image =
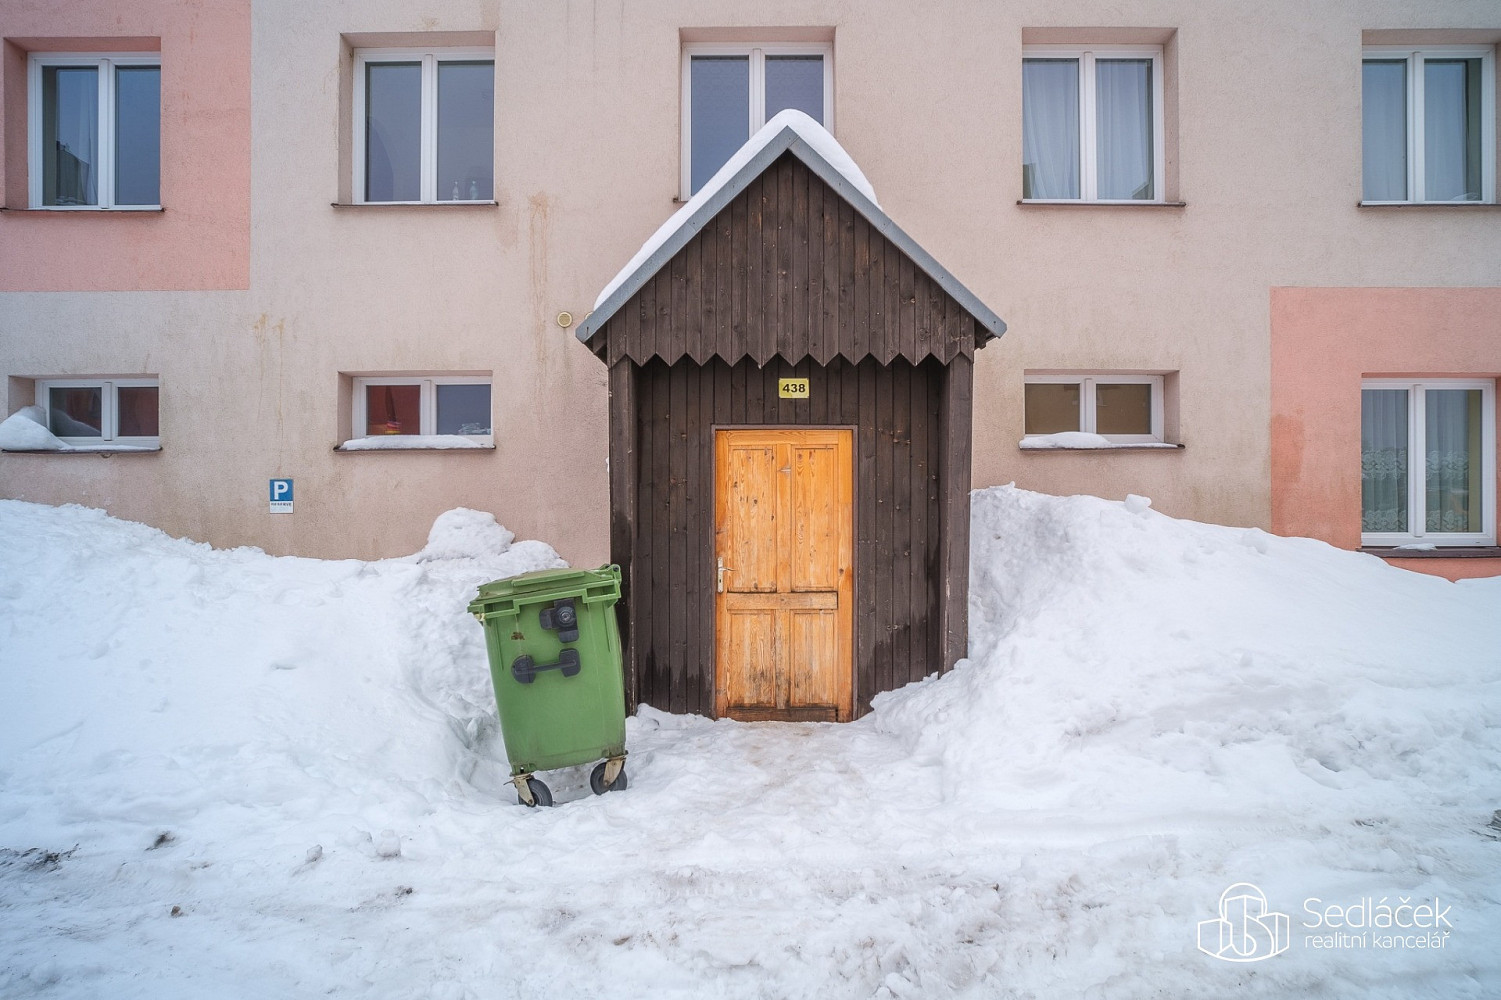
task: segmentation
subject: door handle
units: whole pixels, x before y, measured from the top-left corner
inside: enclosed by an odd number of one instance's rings
[[[717,562],[716,593],[725,593],[724,574],[728,571],[733,571],[731,567],[726,566],[722,557],[718,557]]]

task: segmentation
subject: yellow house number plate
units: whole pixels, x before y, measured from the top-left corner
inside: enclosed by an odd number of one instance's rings
[[[779,382],[779,398],[804,399],[809,398],[810,392],[810,380],[806,378],[781,378]]]

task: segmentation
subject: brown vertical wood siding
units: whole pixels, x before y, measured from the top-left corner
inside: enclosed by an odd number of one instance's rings
[[[656,357],[670,364],[686,357],[701,365],[716,356],[732,364],[748,357],[764,365],[776,358],[797,363],[807,356],[821,366],[839,357],[856,364],[869,356],[886,365],[899,356],[916,365],[931,356],[946,364],[957,355],[969,356],[989,334],[941,286],[790,152],[773,163],[709,222],[589,339],[590,346],[611,366],[626,358],[642,365]]]
[[[940,467],[945,449],[941,434],[946,368],[933,359],[914,366],[900,359],[885,367],[870,357],[856,366],[837,358],[829,365],[774,363],[763,368],[747,360],[731,366],[717,359],[701,366],[685,360],[671,366],[657,360],[635,370],[634,525],[628,558],[628,671],[634,678],[633,699],[669,712],[714,713],[714,428],[739,426],[851,426],[855,428],[855,697],[857,714],[868,710],[870,697],[946,667],[940,608],[944,518],[940,500]],[[808,400],[779,399],[778,378],[809,377],[813,390]]]

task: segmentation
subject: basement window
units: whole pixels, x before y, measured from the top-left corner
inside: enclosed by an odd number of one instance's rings
[[[494,442],[491,411],[492,385],[490,377],[470,376],[386,376],[355,378],[353,389],[352,438],[339,447],[343,450],[491,448]]]
[[[1177,450],[1177,419],[1178,373],[1098,372],[1040,372],[1028,374],[1024,389],[1024,436],[1020,442],[1023,450],[1106,449],[1110,447],[1154,447]]]
[[[1020,445],[1025,449],[1074,448],[1105,448],[1117,446],[1166,446],[1164,431],[1164,376],[1100,373],[1084,375],[1028,375],[1024,390],[1024,437]]]
[[[159,381],[154,378],[68,378],[36,380],[35,385],[36,404],[42,409],[47,430],[62,443],[80,449],[122,446],[146,450],[159,448]]]

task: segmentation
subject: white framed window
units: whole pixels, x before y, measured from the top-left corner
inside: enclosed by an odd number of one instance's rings
[[[833,133],[833,45],[826,43],[785,43],[760,45],[721,43],[690,43],[683,46],[682,65],[681,187],[684,199],[692,196],[768,119],[789,108],[803,111]]]
[[[28,61],[28,135],[29,199],[31,208],[70,210],[150,209],[160,208],[160,153],[161,107],[160,60],[159,53],[32,53]]]
[[[1041,45],[1025,47],[1022,67],[1023,117],[1023,201],[1163,202],[1166,153],[1162,47],[1080,47]]]
[[[353,193],[356,203],[429,204],[443,202],[490,202],[494,200],[494,51],[488,48],[452,48],[428,50],[356,49],[352,92],[354,102]]]
[[[1098,435],[1115,444],[1148,444],[1164,442],[1163,376],[1098,373],[1085,375],[1027,375],[1024,388],[1024,434],[1027,439],[1059,433],[1078,432]]]
[[[1466,46],[1414,50],[1408,47],[1374,46],[1365,48],[1362,72],[1363,203],[1494,202],[1496,189],[1496,95],[1494,47]]]
[[[492,379],[484,376],[445,376],[423,377],[399,376],[361,377],[354,380],[352,427],[354,438],[440,435],[465,437],[487,446],[493,444],[491,397]]]
[[[52,434],[66,443],[79,446],[118,444],[159,447],[159,381],[154,378],[70,378],[36,380],[36,403],[45,410],[47,427]]]
[[[1367,379],[1362,382],[1361,415],[1362,545],[1490,545],[1496,542],[1496,498],[1495,381],[1487,379]]]

